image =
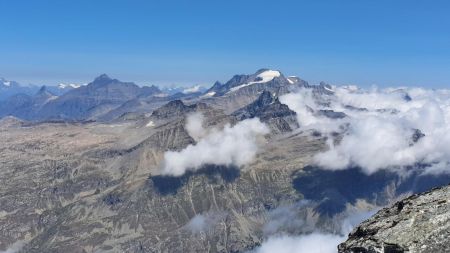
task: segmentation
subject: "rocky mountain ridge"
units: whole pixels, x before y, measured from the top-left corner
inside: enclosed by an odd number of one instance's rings
[[[382,209],[369,219],[365,221],[357,227],[350,233],[347,241],[339,245],[339,253],[374,253],[383,252],[388,253],[419,252],[450,252],[450,244],[448,240],[450,237],[450,185],[449,185],[411,196],[399,201],[390,207]]]
[[[192,103],[202,101],[217,108],[225,109],[231,112],[254,101],[262,91],[266,90],[278,95],[284,94],[301,87],[312,87],[298,77],[285,77],[281,72],[267,69],[261,69],[254,74],[248,75],[236,75],[224,84],[217,82],[209,89],[205,91],[199,86],[178,91],[169,89],[164,92],[155,86],[146,86],[140,87],[131,82],[124,82],[111,78],[105,74],[100,75],[93,81],[86,85],[77,86],[63,85],[64,89],[69,89],[64,93],[57,92],[51,87],[46,87],[47,91],[52,93],[57,97],[37,106],[31,111],[23,108],[31,106],[33,97],[37,90],[32,93],[17,94],[0,103],[0,117],[9,115],[28,120],[40,121],[45,120],[94,120],[109,121],[117,119],[125,113],[147,113],[172,100],[182,100]],[[12,86],[22,87],[14,82],[5,82]],[[22,113],[25,109],[26,113]]]

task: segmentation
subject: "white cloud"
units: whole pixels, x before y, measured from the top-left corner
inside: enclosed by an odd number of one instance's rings
[[[219,213],[208,213],[204,214],[198,214],[193,217],[186,225],[185,227],[190,231],[193,233],[196,233],[205,232],[219,222],[223,214]]]
[[[254,253],[266,253],[270,252],[285,253],[336,253],[338,245],[346,240],[347,236],[357,224],[368,218],[374,214],[376,210],[369,211],[361,210],[354,210],[352,209],[347,211],[341,219],[334,217],[333,220],[337,222],[339,228],[336,233],[326,232],[318,227],[311,233],[307,233],[299,235],[291,235],[284,232],[275,234],[270,236],[263,242],[261,246],[251,251]],[[280,209],[280,211],[272,212],[271,219],[267,224],[271,224],[274,219],[278,226],[276,231],[288,231],[292,225],[284,222],[281,223],[275,220],[286,220],[290,219],[292,224],[307,224],[312,223],[307,220],[300,220],[297,212],[308,205],[309,202],[302,202],[302,203],[275,209],[275,210]],[[273,215],[277,213],[277,217]]]
[[[15,253],[20,251],[24,245],[24,243],[25,242],[19,241],[13,244],[8,248],[4,251],[1,251],[0,249],[0,253]]]
[[[169,151],[164,154],[164,159],[161,172],[166,175],[181,176],[188,170],[198,170],[203,166],[208,164],[229,166],[234,165],[239,167],[247,164],[252,161],[259,149],[258,144],[260,138],[264,135],[269,133],[269,128],[257,119],[250,119],[242,121],[233,126],[229,124],[225,125],[223,129],[204,129],[200,121],[203,117],[194,115],[188,118],[187,129],[190,135],[197,139],[197,143],[189,146],[180,151]]]
[[[208,227],[207,218],[203,215],[199,214],[199,215],[194,216],[188,223],[186,226],[189,230],[195,233],[197,233],[203,231]]]
[[[287,232],[296,231],[302,227],[306,227],[305,221],[299,217],[298,212],[297,214],[297,210],[308,205],[309,201],[304,200],[292,205],[283,205],[278,207],[274,209],[269,212],[269,219],[263,227],[263,231],[265,235],[271,235],[283,232]]]
[[[421,163],[434,165],[426,169],[425,173],[450,173],[450,154],[450,90],[428,90],[419,88],[403,89],[389,89],[381,90],[374,88],[368,91],[352,87],[334,87],[335,96],[328,96],[320,98],[322,103],[319,103],[309,90],[305,90],[283,96],[279,99],[296,112],[302,129],[316,129],[327,135],[334,131],[340,131],[344,134],[342,140],[335,145],[330,134],[328,143],[329,149],[315,156],[314,162],[324,168],[334,170],[347,168],[351,166],[360,166],[365,173],[370,174],[382,169],[389,169],[402,173],[405,167]],[[348,117],[341,119],[332,119],[317,115],[313,112],[324,109],[346,113]],[[420,130],[425,136],[419,139],[415,144],[412,140],[416,129]],[[343,132],[340,127],[345,125],[346,132]],[[413,99],[408,101],[407,95]]]
[[[331,234],[313,233],[308,235],[296,236],[285,236],[271,237],[258,248],[255,252],[258,253],[271,253],[275,252],[280,253],[336,253],[338,244],[345,240],[344,236],[337,235]]]
[[[204,117],[202,113],[198,112],[195,112],[195,113],[188,115],[186,121],[186,125],[185,127],[189,134],[193,139],[197,141],[205,135],[207,134],[207,131],[203,126]]]
[[[312,93],[312,89],[302,89],[295,93],[289,93],[280,97],[280,102],[287,105],[292,110],[296,112],[297,116],[297,120],[299,124],[303,130],[312,129],[318,130],[322,132],[328,132],[339,131],[339,125],[345,120],[341,119],[330,119],[326,117],[322,116],[317,116],[314,112],[314,110],[329,109],[317,103]]]
[[[196,86],[189,87],[184,89],[183,92],[185,94],[195,93],[200,91],[202,88],[202,86],[198,85],[194,85]]]

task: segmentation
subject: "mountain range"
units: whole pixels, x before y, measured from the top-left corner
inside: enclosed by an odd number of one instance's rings
[[[42,96],[41,91],[33,86],[24,87],[15,82],[3,81],[3,86],[12,89],[4,93],[3,97],[10,96],[0,103],[0,116],[14,116],[22,119],[38,121],[47,120],[99,120],[108,121],[116,119],[126,113],[144,113],[152,110],[169,101],[177,99],[183,99],[193,103],[200,100],[228,110],[235,110],[253,100],[263,91],[268,91],[278,96],[284,94],[297,87],[307,87],[308,83],[296,77],[285,77],[281,72],[267,69],[262,69],[251,75],[236,75],[224,84],[217,82],[209,89],[205,90],[198,86],[187,89],[169,89],[161,90],[155,86],[139,86],[131,82],[124,82],[111,78],[105,74],[101,75],[86,85],[81,86],[59,85],[60,88],[69,89],[65,93],[55,92],[55,88],[44,86],[39,89],[45,89],[49,96],[47,100],[38,97]]]
[[[286,247],[296,249],[300,242],[313,246],[334,244],[334,253],[351,230],[349,241],[340,245],[339,252],[377,252],[390,239],[390,230],[398,234],[394,249],[416,248],[417,243],[400,234],[403,227],[415,232],[404,219],[421,213],[420,208],[413,209],[409,203],[425,203],[437,220],[447,210],[448,202],[440,202],[449,194],[439,191],[436,198],[411,197],[401,204],[394,204],[400,199],[450,183],[450,174],[440,172],[446,169],[445,145],[429,145],[447,141],[429,129],[429,123],[440,128],[438,134],[446,133],[445,126],[434,113],[442,112],[429,103],[423,103],[416,93],[398,89],[375,93],[366,93],[354,87],[338,87],[323,83],[312,85],[295,76],[286,76],[276,70],[262,69],[252,74],[235,75],[225,83],[217,82],[208,89],[195,88],[188,91],[167,91],[154,86],[142,86],[101,75],[89,83],[59,94],[44,86],[29,94],[15,94],[0,102],[0,165],[0,251],[40,253],[74,252],[78,253],[101,252],[279,252]],[[427,230],[440,248],[445,248],[445,241],[436,239],[427,229],[426,219],[422,217],[417,228],[421,231]],[[393,208],[384,209],[367,222],[357,225],[381,208],[393,204]],[[410,106],[413,115],[403,115]],[[426,107],[421,111],[416,106],[422,104]],[[432,157],[418,157],[429,152]]]

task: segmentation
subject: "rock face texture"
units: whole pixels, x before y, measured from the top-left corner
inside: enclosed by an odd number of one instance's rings
[[[391,207],[383,209],[353,230],[347,241],[339,245],[339,253],[365,253],[388,252],[392,253],[409,252],[450,252],[450,186],[438,188],[421,194],[413,195],[396,203]]]
[[[278,98],[273,95],[268,91],[264,91],[254,102],[240,109],[232,114],[240,121],[241,120],[257,117],[263,122],[268,124],[273,132],[288,132],[299,127],[296,118],[296,113],[288,108],[288,106],[281,103]]]
[[[133,123],[106,125],[94,123],[82,124],[63,124],[47,123],[24,128],[5,123],[0,133],[5,141],[0,143],[1,156],[0,193],[0,252],[21,240],[25,244],[19,252],[86,252],[244,252],[262,243],[262,230],[270,208],[278,206],[283,202],[294,203],[303,198],[291,185],[291,171],[307,160],[306,154],[312,152],[305,150],[301,155],[297,154],[303,147],[321,149],[322,141],[304,137],[293,137],[292,145],[281,145],[277,140],[268,145],[268,151],[256,159],[250,171],[240,171],[235,168],[206,168],[201,171],[181,177],[158,176],[158,165],[165,150],[181,149],[193,141],[184,129],[181,117],[172,117],[170,124],[155,122],[155,127],[140,126]],[[196,217],[206,217],[208,226],[192,229],[189,223]],[[274,158],[274,153],[282,154],[289,160],[296,159],[292,167],[286,167],[284,158]],[[219,122],[225,119],[219,116],[210,118],[210,122]]]
[[[224,84],[217,82],[208,90],[205,93],[203,97],[205,102],[214,106],[225,110],[226,112],[231,113],[249,104],[257,99],[263,91],[267,91],[278,96],[288,93],[293,90],[304,87],[313,88],[307,82],[296,77],[285,77],[281,72],[267,69],[259,69],[256,73],[249,75],[234,75],[229,81]]]

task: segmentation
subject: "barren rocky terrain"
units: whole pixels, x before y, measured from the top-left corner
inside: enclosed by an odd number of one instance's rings
[[[183,126],[183,118],[177,118],[175,122],[147,127],[145,122],[110,124],[87,123],[83,124],[44,123],[28,125],[24,123],[10,124],[3,123],[1,148],[1,237],[2,247],[10,245],[19,240],[26,243],[24,252],[89,252],[108,251],[114,252],[195,251],[229,252],[249,249],[261,242],[263,225],[267,217],[267,211],[283,203],[292,203],[303,198],[292,186],[292,172],[306,164],[310,155],[323,146],[323,141],[303,133],[268,137],[264,150],[246,170],[216,166],[178,178],[158,175],[158,166],[164,151],[168,149],[180,149],[193,141],[186,133]],[[210,228],[200,233],[195,233],[186,228],[186,224],[198,214],[209,214],[217,218]],[[210,120],[215,124],[228,118],[219,115]]]

